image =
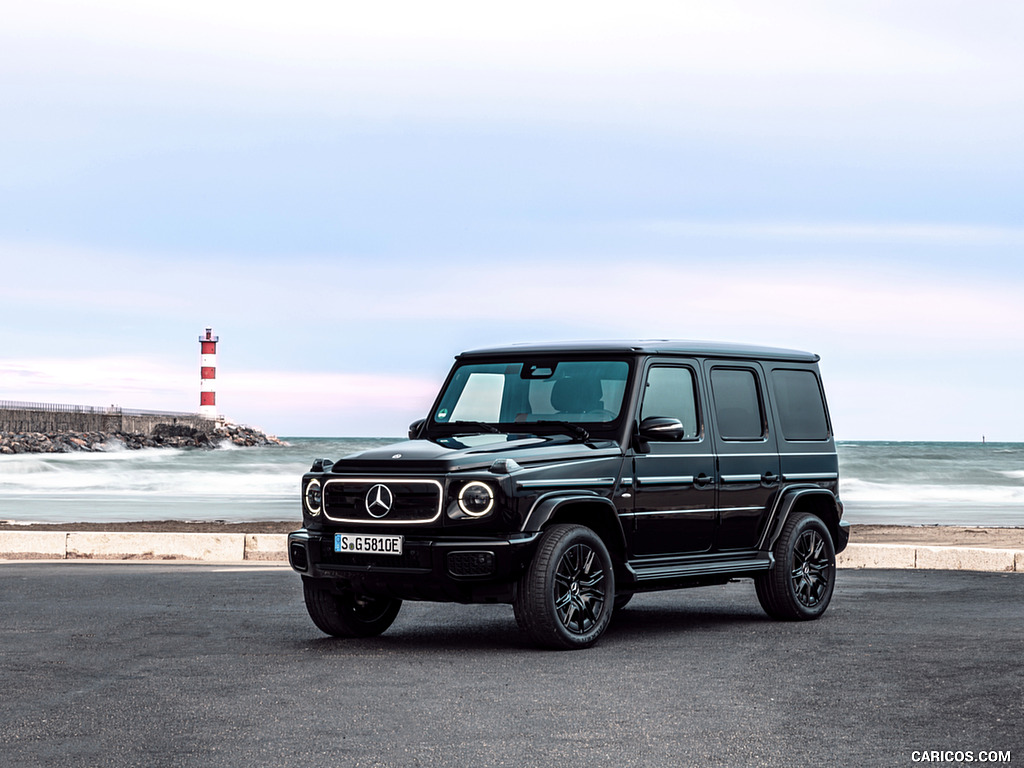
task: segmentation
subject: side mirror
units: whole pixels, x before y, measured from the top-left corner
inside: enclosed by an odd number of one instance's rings
[[[409,427],[408,436],[410,440],[414,440],[420,437],[426,423],[426,419],[419,419],[411,424]]]
[[[334,464],[332,460],[325,458],[318,458],[313,461],[310,471],[319,473],[322,472],[329,472]]]
[[[667,417],[647,417],[639,424],[639,434],[642,439],[661,442],[666,441],[677,441],[685,437],[685,428],[679,419]]]

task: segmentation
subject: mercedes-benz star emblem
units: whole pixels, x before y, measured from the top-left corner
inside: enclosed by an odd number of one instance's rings
[[[375,518],[382,518],[390,512],[393,504],[393,494],[387,486],[382,484],[376,484],[370,488],[365,497],[365,505],[368,513]]]

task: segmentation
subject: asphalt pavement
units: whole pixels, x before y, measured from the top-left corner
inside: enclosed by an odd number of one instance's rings
[[[0,562],[0,766],[41,766],[337,766],[523,767],[534,766],[801,766],[1024,765],[1024,574],[935,571],[842,570],[833,603],[824,619],[807,623],[780,623],[763,616],[750,583],[637,596],[597,645],[583,652],[535,651],[516,628],[510,607],[406,603],[394,626],[380,638],[336,641],[319,633],[305,614],[299,577],[282,566],[67,562]]]

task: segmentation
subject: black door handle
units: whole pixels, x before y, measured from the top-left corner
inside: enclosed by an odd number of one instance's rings
[[[713,477],[706,474],[702,472],[697,476],[695,477],[693,482],[695,487],[703,487],[713,482]]]
[[[778,484],[780,480],[780,477],[769,470],[762,474],[761,479],[762,484],[769,486]]]

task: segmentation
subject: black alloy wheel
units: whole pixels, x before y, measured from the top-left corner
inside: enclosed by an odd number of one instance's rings
[[[604,588],[605,573],[600,567],[595,550],[588,545],[580,543],[574,545],[564,552],[558,562],[555,573],[555,608],[564,627],[575,634],[582,635],[590,631],[594,626],[606,600]]]
[[[834,590],[836,573],[836,561],[833,542],[827,528],[821,519],[807,512],[797,512],[790,516],[772,549],[776,561],[774,567],[754,579],[758,599],[765,612],[773,618],[787,620],[806,620],[819,618],[828,607]]]
[[[534,559],[519,584],[513,605],[517,621],[522,629],[541,646],[560,649],[577,649],[591,646],[603,633],[611,620],[614,598],[614,573],[608,549],[597,534],[587,527],[578,525],[554,525],[544,533]]]
[[[791,577],[796,598],[804,607],[812,609],[820,603],[829,590],[830,584],[827,570],[834,565],[829,561],[825,539],[817,530],[810,529],[802,532],[794,545],[793,566]]]

